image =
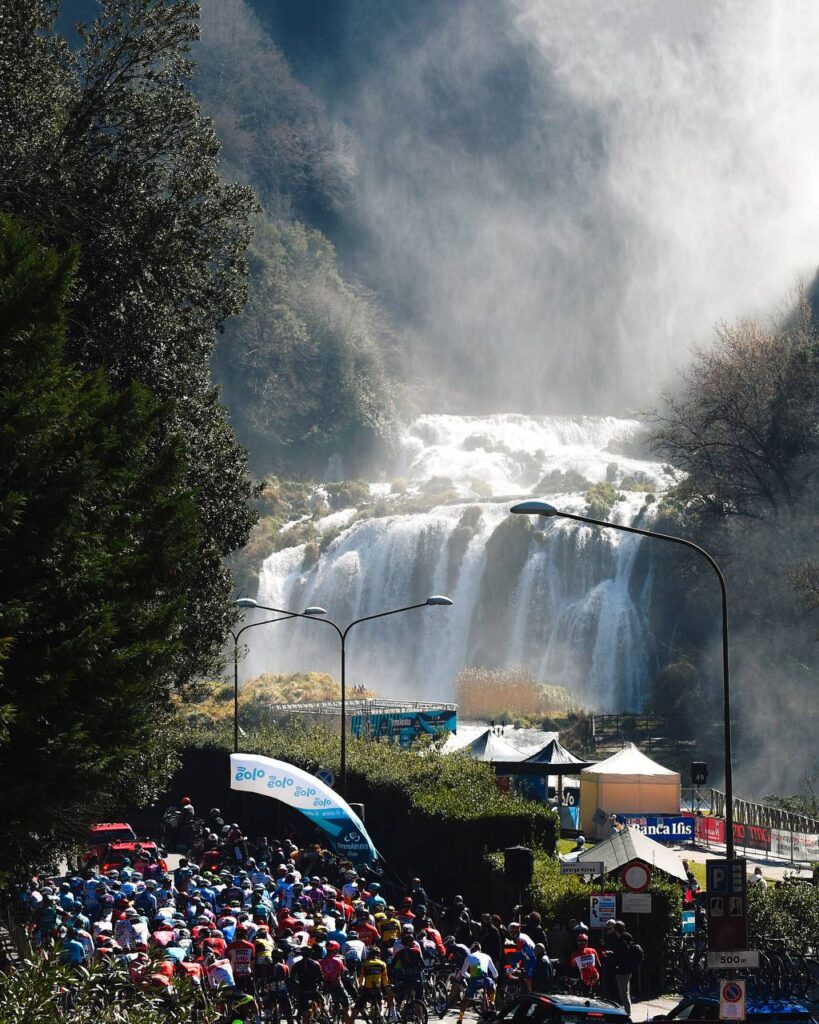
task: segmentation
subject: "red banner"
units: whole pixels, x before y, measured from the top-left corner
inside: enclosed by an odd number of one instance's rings
[[[740,823],[733,823],[734,843],[736,847],[769,852],[771,845],[771,831],[768,827],[747,825]],[[724,819],[711,816],[703,816],[695,818],[695,835],[697,839],[707,843],[726,845],[726,824]]]
[[[695,818],[695,832],[696,838],[708,843],[715,843],[724,845],[726,837],[725,826],[725,820],[711,816],[703,816]]]

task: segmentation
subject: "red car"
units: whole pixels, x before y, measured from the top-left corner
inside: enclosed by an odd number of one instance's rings
[[[105,873],[111,870],[118,870],[126,857],[134,869],[144,872],[149,863],[157,863],[163,871],[167,871],[167,862],[160,857],[156,843],[147,840],[143,841],[136,840],[110,843],[100,860],[101,864],[100,870]],[[138,845],[145,856],[141,857],[137,849]]]
[[[89,844],[88,848],[81,858],[83,865],[94,857],[101,861],[110,844],[120,842],[132,842],[137,840],[135,832],[128,823],[118,822],[114,823],[99,823],[91,826],[89,832]]]

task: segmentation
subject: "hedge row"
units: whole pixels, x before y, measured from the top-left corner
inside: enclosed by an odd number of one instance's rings
[[[416,873],[423,877],[431,896],[447,902],[455,891],[481,905],[492,873],[484,854],[522,843],[554,853],[560,826],[556,814],[542,805],[499,793],[491,767],[464,754],[442,754],[431,748],[423,754],[352,737],[347,744],[348,799],[365,804],[367,829],[389,866],[401,876]],[[285,727],[262,728],[243,739],[243,750],[287,761],[311,772],[324,768],[340,772],[340,738],[323,728],[304,728],[290,723]],[[203,764],[218,764],[225,786],[229,777],[225,760],[230,746],[214,735],[200,739],[201,746],[186,750],[182,776],[176,783],[175,792],[184,787],[197,802],[197,785],[207,789],[198,799],[209,806],[218,795]],[[273,814],[267,798],[242,795],[241,817]],[[229,807],[229,795],[225,792],[222,799]]]

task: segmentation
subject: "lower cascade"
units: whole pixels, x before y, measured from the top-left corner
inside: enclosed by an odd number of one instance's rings
[[[626,524],[649,524],[659,496],[678,479],[673,468],[647,460],[639,445],[644,429],[639,421],[604,417],[560,417],[423,415],[407,427],[401,441],[395,483],[371,483],[369,506],[343,509],[315,518],[316,532],[341,529],[315,561],[307,559],[305,543],[284,548],[266,559],[259,577],[258,603],[297,611],[318,604],[341,626],[361,617],[423,601],[430,594],[449,594],[452,608],[424,608],[354,627],[347,644],[347,685],[363,684],[385,695],[425,700],[452,700],[454,678],[466,665],[525,666],[541,681],[566,687],[586,706],[601,710],[639,709],[648,678],[657,666],[656,645],[649,626],[653,576],[650,558],[638,537],[567,521],[511,516],[513,501],[536,495],[565,510]],[[291,621],[255,631],[243,674],[311,669],[339,675],[339,640],[332,628],[319,622]]]

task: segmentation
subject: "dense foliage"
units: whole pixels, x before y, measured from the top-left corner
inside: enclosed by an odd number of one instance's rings
[[[810,294],[803,291],[769,324],[749,320],[719,327],[712,347],[698,353],[657,421],[654,441],[659,451],[688,475],[662,502],[654,528],[690,537],[711,552],[720,564],[728,582],[732,658],[737,726],[736,755],[749,762],[757,745],[780,741],[794,755],[780,777],[788,773],[791,786],[803,773],[815,773],[814,736],[819,719],[813,694],[818,681],[810,611],[816,608],[817,581],[815,560],[816,500],[819,483],[819,326]],[[656,631],[670,640],[671,677],[657,683],[653,700],[667,714],[680,714],[697,732],[702,754],[714,745],[702,728],[715,719],[710,707],[719,699],[718,662],[713,645],[719,641],[719,589],[714,575],[702,559],[687,556],[668,545],[655,545]],[[771,788],[770,759],[760,757],[757,785]],[[687,697],[681,702],[669,688],[683,683]]]
[[[104,366],[115,389],[125,389],[133,380],[146,384],[168,406],[166,429],[177,434],[185,450],[185,487],[195,494],[200,520],[200,546],[189,572],[174,582],[176,596],[187,604],[177,656],[180,679],[208,667],[231,619],[230,579],[221,558],[246,540],[253,516],[246,502],[251,492],[243,451],[237,446],[210,380],[209,360],[216,335],[227,317],[241,310],[245,297],[246,251],[254,202],[249,188],[224,183],[217,172],[218,141],[190,91],[190,50],[197,33],[197,6],[189,0],[101,0],[98,20],[82,29],[76,52],[54,30],[55,6],[47,0],[9,0],[3,4],[0,49],[0,210],[14,214],[60,253],[76,243],[82,252],[67,322],[66,355],[86,371]]]
[[[194,996],[192,989],[182,981],[175,982],[173,996],[158,990],[133,988],[126,966],[116,962],[105,964],[96,962],[75,972],[71,968],[38,958],[25,963],[25,969],[4,974],[0,986],[0,1024],[137,1024],[189,1024]]]
[[[345,453],[340,466],[362,468],[389,435],[392,401],[380,347],[387,330],[370,302],[341,278],[332,246],[321,233],[298,224],[258,217],[250,254],[251,282],[249,300],[244,315],[228,328],[217,349],[214,365],[238,433],[251,452],[254,468],[260,473],[285,470],[299,475],[323,475],[331,455]]]
[[[804,951],[815,943],[815,938],[819,933],[819,888],[809,884],[789,884],[779,887],[769,886],[765,889],[751,885],[748,896],[749,948],[764,948],[770,938],[784,938],[789,949]]]
[[[248,446],[256,473],[285,472],[296,476],[325,475],[330,456],[341,456],[345,472],[365,466],[389,437],[393,410],[393,389],[386,363],[395,341],[373,298],[341,276],[333,247],[324,233],[333,227],[346,197],[351,165],[344,134],[326,115],[308,89],[295,80],[283,56],[242,0],[207,0],[202,9],[202,38],[197,50],[196,90],[222,141],[225,166],[229,174],[251,185],[262,204],[251,249],[250,299],[244,316],[230,326],[218,347],[214,365],[240,439]]]
[[[174,766],[173,756],[156,743],[157,735],[171,720],[168,698],[184,658],[188,613],[184,595],[197,581],[205,531],[195,495],[189,484],[183,443],[169,428],[168,411],[140,384],[113,391],[101,369],[88,375],[64,365],[65,305],[77,259],[40,249],[26,232],[6,217],[0,220],[0,514],[0,636],[6,637],[0,695],[7,728],[0,744],[0,765],[5,781],[0,798],[4,832],[0,863],[28,864],[48,855],[50,845],[69,842],[94,808],[97,814],[113,801],[152,799]]]

